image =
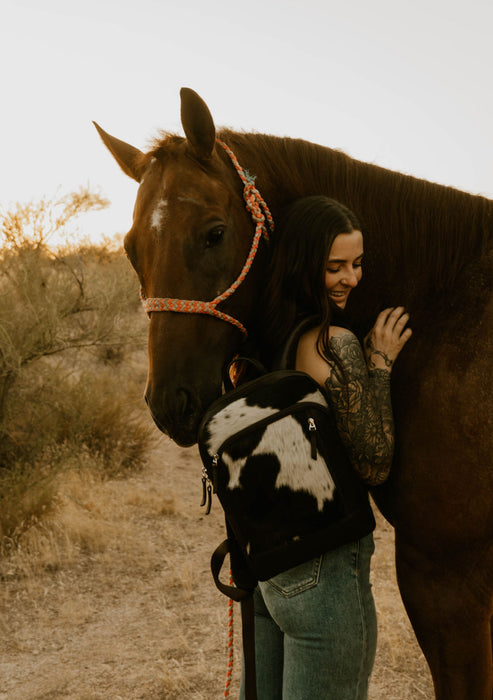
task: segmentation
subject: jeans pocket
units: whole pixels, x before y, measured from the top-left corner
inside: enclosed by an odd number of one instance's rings
[[[279,574],[265,582],[260,582],[261,590],[263,586],[268,586],[275,590],[278,594],[285,598],[289,598],[316,586],[319,580],[323,555],[318,557]]]

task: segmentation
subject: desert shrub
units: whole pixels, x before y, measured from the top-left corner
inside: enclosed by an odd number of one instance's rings
[[[156,434],[140,407],[136,387],[119,372],[105,366],[96,367],[89,373],[69,373],[61,364],[53,367],[46,363],[44,367],[33,367],[24,373],[12,395],[8,413],[9,439],[2,442],[0,449],[0,462],[4,465],[0,472],[0,541],[14,542],[29,526],[37,522],[56,502],[59,476],[69,469],[91,470],[102,478],[116,477],[139,469],[144,463]]]
[[[52,446],[66,446],[72,451],[85,448],[104,460],[108,472],[115,473],[123,469],[138,468],[143,462],[151,428],[141,409],[141,401],[136,384],[120,370],[92,363],[83,363],[82,367],[68,368],[63,362],[53,363],[39,361],[35,366],[26,369],[17,383],[6,411],[6,421],[8,428],[5,439],[0,446],[0,463],[5,468],[23,463],[33,464],[44,454],[50,457]]]
[[[56,496],[57,475],[79,454],[84,455],[83,463],[112,476],[142,466],[150,441],[151,429],[141,410],[140,390],[126,374],[124,362],[128,355],[145,347],[145,316],[139,309],[137,281],[120,249],[115,249],[110,241],[74,246],[66,241],[55,248],[49,244],[55,233],[60,239],[66,229],[68,235],[72,218],[89,209],[104,205],[104,200],[81,190],[53,203],[27,204],[0,215],[0,346],[0,538],[12,542],[16,535],[48,509]]]

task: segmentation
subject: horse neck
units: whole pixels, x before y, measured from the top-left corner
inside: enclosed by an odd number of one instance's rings
[[[341,152],[300,140],[256,134],[242,134],[226,131],[220,136],[231,144],[241,164],[257,177],[256,183],[276,219],[286,204],[299,197],[314,194],[324,194],[339,200],[355,211],[361,221],[365,236],[365,277],[375,297],[373,307],[384,302],[394,303],[398,294],[405,304],[418,307],[450,292],[463,268],[481,256],[492,245],[493,225],[493,201],[355,160]]]

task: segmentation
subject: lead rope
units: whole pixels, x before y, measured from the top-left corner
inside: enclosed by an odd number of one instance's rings
[[[229,597],[228,604],[228,623],[227,646],[228,658],[226,680],[224,694],[224,698],[230,698],[230,693],[234,663],[234,605],[233,600]],[[233,583],[232,573],[230,569],[229,576],[229,585],[232,587]]]
[[[241,168],[236,157],[229,147],[222,141],[217,138],[217,142],[226,151],[244,185],[243,195],[247,209],[256,225],[255,232],[251,248],[246,261],[238,277],[227,290],[210,301],[187,300],[171,298],[146,298],[142,287],[140,294],[143,305],[148,315],[152,312],[165,311],[188,313],[208,314],[233,325],[238,328],[245,338],[248,336],[245,326],[238,320],[218,310],[216,306],[233,294],[245,278],[252,265],[262,237],[268,242],[269,234],[274,228],[273,218],[266,203],[255,186],[255,178]]]

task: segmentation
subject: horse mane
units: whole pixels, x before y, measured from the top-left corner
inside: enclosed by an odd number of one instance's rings
[[[220,137],[230,144],[242,164],[252,168],[252,174],[257,174],[257,185],[266,198],[271,190],[273,213],[295,198],[312,194],[326,194],[340,201],[353,210],[361,221],[366,242],[391,264],[396,273],[391,286],[399,287],[399,277],[409,290],[409,279],[412,278],[416,293],[420,296],[430,290],[437,297],[437,290],[447,294],[467,264],[483,256],[492,246],[493,224],[493,200],[357,160],[340,151],[321,146],[304,140],[262,134],[237,132],[226,129],[220,132]],[[372,261],[365,256],[365,270]]]
[[[141,154],[141,164],[144,165],[148,164],[151,159],[156,159],[162,162],[164,162],[171,157],[177,157],[182,150],[181,146],[185,142],[185,138],[179,135],[169,132],[163,130],[159,130],[156,136],[149,142],[149,150],[146,152]]]

